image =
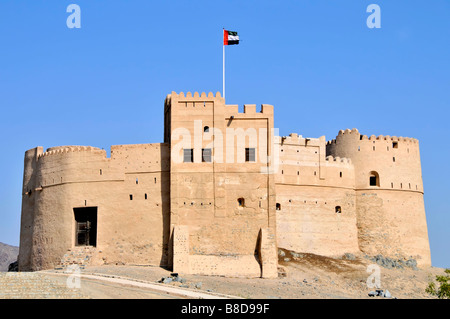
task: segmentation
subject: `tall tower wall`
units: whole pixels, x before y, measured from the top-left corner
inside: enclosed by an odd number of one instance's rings
[[[32,194],[24,192],[19,265],[21,271],[49,269],[58,265],[65,253],[77,245],[76,231],[76,210],[95,208],[96,229],[94,242],[98,253],[96,257],[98,263],[128,263],[161,265],[168,266],[169,215],[168,204],[168,173],[161,163],[168,153],[167,144],[144,144],[142,145],[130,145],[112,146],[111,158],[106,158],[106,151],[91,147],[69,146],[50,148],[44,153],[40,152],[34,157],[35,150],[29,150],[26,154],[24,177],[28,182],[24,183],[24,190],[33,189]]]
[[[336,139],[327,143],[327,155],[337,156],[350,158],[355,168],[355,185],[357,220],[359,244],[361,250],[371,255],[380,254],[387,256],[417,259],[419,265],[427,266],[431,265],[431,261],[423,197],[423,188],[419,147],[418,140],[411,138],[384,136],[364,136],[355,129],[340,131]]]
[[[239,112],[238,105],[225,105],[225,101],[219,94],[179,93],[174,92],[166,98],[165,120],[166,134],[170,134],[171,147],[170,176],[170,204],[174,243],[173,262],[175,272],[258,277],[277,277],[277,271],[274,179],[271,174],[263,174],[261,169],[267,169],[266,158],[272,154],[268,137],[273,127],[273,106],[263,105],[260,113],[256,111],[256,105],[244,105],[244,112]],[[254,149],[252,160],[246,161],[246,149]],[[201,153],[205,148],[210,156],[206,161]],[[186,158],[185,152],[193,152]]]

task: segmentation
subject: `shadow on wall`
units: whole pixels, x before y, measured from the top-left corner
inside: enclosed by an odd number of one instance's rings
[[[170,156],[166,156],[168,155],[163,152],[167,152],[171,148],[160,147],[161,179],[160,177],[161,185],[162,214],[163,246],[160,262],[160,266],[168,269],[172,267],[172,244],[170,236],[170,171],[164,169],[164,167],[170,167],[170,163],[166,166],[164,161],[170,161]]]

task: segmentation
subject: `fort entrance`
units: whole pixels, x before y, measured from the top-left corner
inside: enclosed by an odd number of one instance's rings
[[[96,246],[97,234],[97,207],[84,207],[82,208],[74,208],[75,224],[75,246]]]

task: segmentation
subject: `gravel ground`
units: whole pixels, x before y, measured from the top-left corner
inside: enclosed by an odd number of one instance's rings
[[[178,274],[184,281],[183,283],[171,281],[168,285],[186,287],[193,289],[207,291],[236,296],[240,298],[263,299],[357,299],[374,298],[367,296],[369,292],[376,289],[367,287],[367,281],[371,273],[367,272],[367,267],[375,262],[361,256],[357,257],[351,260],[330,258],[309,254],[297,254],[284,250],[279,259],[279,278],[275,279],[247,278],[228,278],[217,276],[206,276]],[[407,267],[390,269],[379,266],[381,289],[389,291],[393,297],[400,299],[416,299],[433,298],[425,292],[429,281],[437,274],[443,274],[445,269],[432,267],[425,269],[414,269]],[[83,272],[114,275],[153,282],[158,282],[164,277],[170,277],[171,271],[159,267],[120,265],[105,265],[96,267],[87,267]]]

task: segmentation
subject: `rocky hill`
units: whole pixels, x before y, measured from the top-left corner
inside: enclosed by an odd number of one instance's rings
[[[0,242],[0,272],[4,272],[8,271],[8,267],[11,263],[16,262],[19,251],[19,247],[8,245]]]

